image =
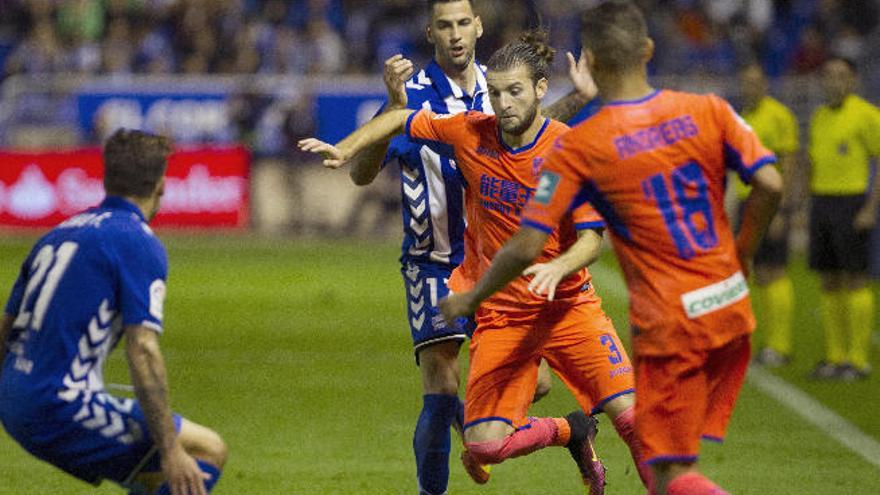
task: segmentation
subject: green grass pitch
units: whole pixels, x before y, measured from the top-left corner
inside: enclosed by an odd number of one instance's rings
[[[421,404],[420,384],[411,354],[396,243],[366,243],[362,241],[274,241],[246,238],[194,238],[167,236],[170,273],[163,346],[170,375],[173,408],[187,417],[215,428],[226,438],[232,453],[216,494],[416,494],[411,448],[412,430]],[[706,444],[702,458],[705,471],[734,494],[880,494],[880,471],[749,385],[744,388],[725,446]],[[880,383],[876,377],[858,384],[814,384],[802,380],[822,349],[814,278],[797,262],[792,268],[797,293],[796,362],[780,374],[876,438],[880,438]],[[517,494],[583,493],[576,470],[565,449],[550,449],[494,467],[491,483],[481,487],[471,483],[458,462],[459,443],[454,440],[450,493]],[[96,491],[31,457],[0,432],[0,494],[78,494]],[[609,468],[607,494],[641,494],[642,490],[624,447],[605,418],[600,419],[599,450]],[[32,239],[6,238],[0,241],[0,287],[7,291]],[[573,409],[576,404],[558,380],[549,396],[532,409],[535,415],[562,415]],[[626,302],[605,294],[605,307],[626,340]],[[109,362],[108,381],[128,383],[127,371],[120,351]],[[620,284],[606,269],[597,286]],[[117,487],[105,483],[97,493],[122,493]],[[613,260],[607,254],[601,263],[611,267]]]

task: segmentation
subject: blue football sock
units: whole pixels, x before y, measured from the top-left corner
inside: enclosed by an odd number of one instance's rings
[[[455,420],[459,426],[463,433],[464,420],[465,416],[465,407],[463,402],[459,398],[457,405],[456,416]]]
[[[204,481],[207,492],[210,493],[219,479],[221,472],[219,468],[211,464],[201,460],[197,460],[198,465],[202,472],[207,474],[211,477]],[[165,483],[159,489],[156,493],[156,495],[170,495],[171,492],[169,484]]]
[[[413,442],[417,465],[417,475],[421,494],[428,495],[439,495],[446,492],[449,475],[450,429],[452,424],[456,417],[460,402],[459,398],[455,395],[429,394],[423,397],[423,408],[416,427]]]

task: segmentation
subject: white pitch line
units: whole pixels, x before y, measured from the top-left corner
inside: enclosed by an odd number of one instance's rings
[[[880,469],[880,443],[859,429],[851,423],[807,394],[783,380],[757,366],[749,368],[748,377],[748,382],[760,390],[765,394],[788,408],[807,422],[813,425],[830,437],[874,466]]]
[[[747,376],[748,382],[767,396],[786,407],[806,421],[872,465],[880,469],[880,443],[857,427],[798,388],[757,366],[751,366]],[[596,264],[590,267],[590,271],[597,277],[597,291],[598,295],[623,299],[629,296],[619,274],[609,266],[602,264]],[[880,333],[875,332],[873,338],[874,343],[880,346]]]

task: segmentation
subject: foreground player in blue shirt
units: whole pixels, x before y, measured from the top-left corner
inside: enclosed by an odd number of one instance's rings
[[[420,495],[445,494],[449,475],[450,427],[463,416],[463,406],[459,398],[459,349],[466,336],[464,325],[446,325],[436,303],[448,295],[447,281],[452,271],[463,260],[465,228],[463,205],[463,184],[450,150],[426,145],[400,136],[387,143],[369,148],[355,158],[349,175],[357,186],[371,183],[386,163],[396,159],[400,166],[404,236],[400,261],[407,299],[407,315],[423,386],[423,403],[413,439]],[[480,17],[475,14],[471,0],[427,0],[430,18],[425,34],[434,48],[434,61],[415,75],[412,63],[399,55],[389,59],[385,66],[385,82],[390,96],[385,110],[426,108],[437,114],[456,114],[472,110],[491,114],[484,68],[475,62],[475,46],[483,31]],[[578,64],[569,53],[570,73],[577,89],[542,111],[544,116],[564,121],[574,116],[597,92],[583,58]],[[488,481],[488,474],[465,452],[462,458],[469,475],[480,484]],[[544,373],[538,388],[549,387],[549,373],[543,365]]]
[[[6,431],[31,454],[93,485],[107,478],[130,490],[130,494],[205,495],[215,485],[226,458],[226,446],[217,433],[171,413],[165,367],[158,341],[161,333],[168,264],[164,247],[146,224],[158,211],[170,147],[166,139],[137,131],[119,130],[107,141],[104,152],[106,198],[100,205],[65,221],[38,241],[26,259],[8,301],[0,330],[0,418]],[[126,353],[137,400],[115,397],[105,392],[102,364],[123,335],[126,340]]]

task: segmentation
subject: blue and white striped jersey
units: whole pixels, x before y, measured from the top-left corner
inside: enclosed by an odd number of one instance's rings
[[[102,366],[107,356],[121,337],[122,329],[128,325],[145,325],[161,333],[167,264],[166,253],[161,243],[152,233],[139,209],[122,198],[108,197],[101,204],[62,223],[38,241],[24,262],[5,309],[15,320],[0,378],[0,409],[5,411],[50,403],[61,405],[103,390]]]
[[[464,235],[465,227],[463,197],[463,180],[459,174],[450,148],[414,142],[405,136],[398,136],[391,141],[385,162],[397,159],[400,164],[404,234],[401,263],[431,263],[454,267],[461,263],[464,255]],[[471,110],[492,114],[492,110],[488,96],[484,67],[477,64],[477,79],[474,94],[470,96],[445,74],[436,61],[432,61],[427,67],[416,74],[406,84],[408,108],[416,110],[426,108],[438,114],[456,114]]]

